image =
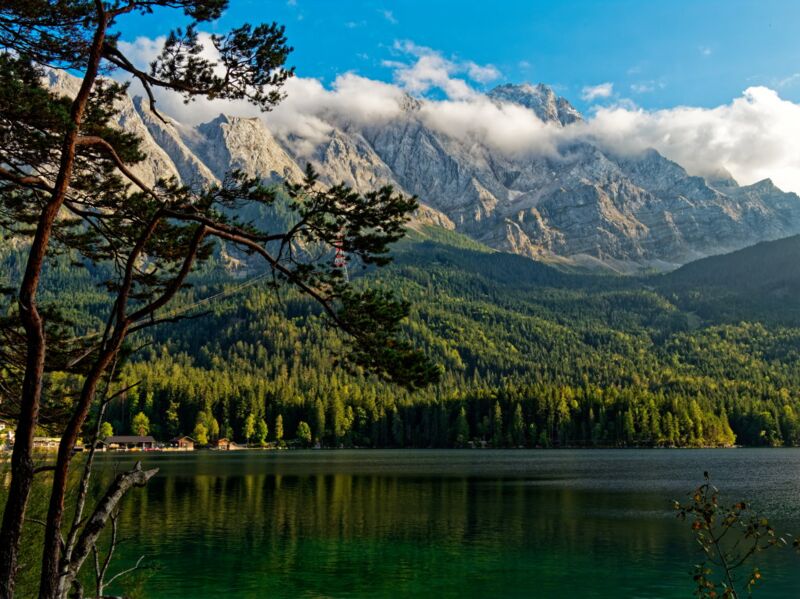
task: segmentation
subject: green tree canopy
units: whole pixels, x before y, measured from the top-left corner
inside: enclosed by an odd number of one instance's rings
[[[108,422],[103,422],[101,426],[99,435],[99,439],[104,439],[114,435],[113,426]]]
[[[138,412],[132,420],[131,430],[134,435],[145,436],[149,434],[150,430],[150,421],[147,415],[142,412]]]
[[[208,432],[206,426],[202,422],[198,422],[194,427],[192,435],[194,439],[199,446],[204,446],[208,445],[209,441],[208,436]]]
[[[307,447],[311,445],[312,439],[312,435],[310,426],[304,421],[300,421],[297,427],[296,438],[301,442],[303,446]]]

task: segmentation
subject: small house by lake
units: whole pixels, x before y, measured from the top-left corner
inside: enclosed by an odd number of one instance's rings
[[[0,420],[0,442],[4,447],[9,449],[13,447],[14,443],[15,431],[15,427],[11,424],[4,420]]]
[[[216,441],[215,448],[219,450],[229,450],[233,448],[231,441],[226,438],[221,438]]]
[[[156,448],[156,440],[151,436],[144,436],[123,435],[119,436],[112,436],[105,438],[102,442],[104,446],[107,450],[119,450],[123,451],[140,450],[152,450]]]
[[[195,448],[195,441],[191,437],[185,436],[175,437],[169,441],[169,446],[174,449],[184,451],[193,451]]]
[[[60,441],[60,437],[34,437],[32,447],[35,452],[37,450],[42,451],[57,451],[59,446]]]

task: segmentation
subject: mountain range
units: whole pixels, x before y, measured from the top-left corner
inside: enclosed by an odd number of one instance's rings
[[[362,192],[386,184],[419,197],[420,207],[413,224],[430,224],[457,231],[489,247],[552,263],[606,269],[628,273],[648,270],[667,271],[697,259],[800,233],[800,196],[779,189],[768,179],[742,187],[725,171],[712,178],[691,176],[686,169],[652,149],[637,155],[621,155],[579,137],[560,146],[556,155],[500,152],[478,138],[449,135],[428,125],[423,117],[426,101],[407,97],[400,115],[377,125],[331,119],[325,139],[303,140],[275,135],[262,119],[223,115],[197,126],[159,119],[139,96],[125,99],[117,124],[143,138],[147,159],[135,168],[146,183],[170,175],[188,184],[216,183],[233,167],[271,182],[299,179],[309,161],[327,182],[343,182]],[[567,101],[545,85],[508,85],[496,87],[486,95],[493,103],[530,109],[547,126],[561,128],[580,122],[584,117]],[[78,82],[66,73],[50,72],[49,81],[51,88],[71,96]]]
[[[333,127],[325,143],[315,145],[310,158],[327,180],[342,180],[362,190],[389,182],[425,200],[406,237],[393,247],[393,264],[361,274],[411,303],[404,334],[443,368],[440,384],[410,392],[354,369],[341,369],[341,339],[324,323],[315,304],[291,288],[278,295],[269,285],[245,284],[225,253],[192,275],[192,285],[175,298],[175,309],[192,310],[199,300],[215,302],[199,327],[194,318],[151,329],[120,377],[142,384],[109,407],[108,418],[116,431],[129,431],[134,414],[145,412],[157,438],[191,433],[199,422],[216,422],[221,436],[245,441],[247,416],[285,427],[287,440],[306,422],[322,445],[372,447],[447,447],[490,443],[493,447],[781,445],[800,446],[800,310],[793,299],[800,290],[800,235],[784,237],[796,223],[796,196],[775,190],[768,182],[742,188],[723,174],[712,180],[689,176],[683,168],[652,151],[637,157],[616,157],[584,141],[555,158],[514,162],[479,144],[471,147],[424,126],[422,101],[409,100],[403,118],[376,128]],[[160,121],[140,99],[124,100],[118,125],[141,136],[148,159],[136,166],[139,176],[150,184],[159,176],[174,176],[189,184],[215,183],[229,168],[239,168],[273,182],[302,176],[303,160],[290,148],[298,146],[272,133],[262,119],[221,116],[195,127]],[[57,256],[43,278],[41,305],[64,312],[79,332],[102,330],[101,309],[110,299],[97,280],[104,267],[77,269],[69,256]],[[499,102],[520,102],[557,128],[580,124],[581,115],[546,87],[503,86],[492,93]],[[512,207],[528,203],[539,213],[540,237],[562,215],[556,242],[533,253],[504,245],[499,214],[534,246],[528,215],[510,212]],[[24,268],[26,253],[15,244],[0,243],[0,287],[14,287]],[[622,277],[561,266],[576,264],[633,272],[654,267],[671,272]],[[476,188],[479,173],[485,183],[477,199],[457,193],[459,183]],[[53,77],[52,86],[70,94],[71,78]],[[669,220],[669,228],[643,224],[647,218]],[[501,201],[502,190],[533,190]],[[671,266],[705,253],[714,254],[671,270]],[[514,167],[520,169],[513,181],[497,182]],[[748,248],[717,255],[742,244]]]

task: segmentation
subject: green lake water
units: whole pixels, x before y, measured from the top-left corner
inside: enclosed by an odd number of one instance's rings
[[[642,597],[691,597],[692,585],[689,572],[699,555],[686,525],[675,520],[670,500],[686,498],[708,469],[728,500],[748,498],[782,530],[800,532],[800,450],[736,450],[343,451],[215,452],[104,455],[99,458],[101,471],[110,476],[114,469],[130,466],[136,457],[161,470],[145,489],[137,490],[126,499],[120,527],[122,542],[111,573],[132,564],[141,554],[152,568],[134,582],[144,597]],[[771,598],[800,598],[800,558],[787,548],[758,559],[766,579],[758,595]]]

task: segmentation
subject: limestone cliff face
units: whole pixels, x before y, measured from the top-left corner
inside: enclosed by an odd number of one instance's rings
[[[550,87],[540,83],[536,85],[525,84],[519,85],[507,84],[496,87],[488,93],[489,97],[498,101],[509,102],[521,105],[534,111],[542,121],[558,123],[563,126],[581,120],[583,116],[564,98],[558,97]]]
[[[135,107],[132,99],[125,97],[120,102],[118,115],[116,124],[121,128],[137,135],[142,139],[142,150],[146,157],[145,160],[133,166],[131,170],[147,185],[152,185],[157,179],[175,177],[178,173],[173,162],[161,146],[150,136],[146,127]],[[47,72],[46,84],[54,91],[69,97],[74,97],[78,92],[80,85],[79,80],[63,71],[51,70]]]
[[[462,232],[494,248],[553,262],[603,266],[627,273],[648,268],[666,270],[707,255],[716,254],[800,232],[800,197],[782,191],[768,180],[740,187],[727,172],[705,179],[689,175],[684,168],[652,150],[633,156],[621,156],[589,142],[575,142],[559,148],[558,155],[507,155],[492,149],[482,139],[463,139],[446,135],[427,125],[423,116],[424,100],[406,99],[401,116],[380,124],[359,126],[338,120],[322,140],[280,139],[273,135],[262,119],[222,116],[195,127],[158,119],[140,99],[123,100],[117,125],[141,136],[148,159],[135,168],[148,184],[161,177],[173,177],[185,183],[200,186],[219,182],[232,168],[271,182],[302,179],[306,163],[311,163],[326,183],[345,183],[361,193],[387,185],[422,201],[412,225],[433,224]],[[579,112],[545,85],[503,85],[486,94],[493,102],[518,104],[534,112],[538,118],[559,130],[581,120]],[[50,87],[71,96],[78,86],[71,76],[54,72],[47,76]]]
[[[180,126],[166,117],[162,120],[150,110],[148,103],[140,97],[134,97],[133,103],[152,140],[169,156],[181,181],[188,185],[204,186],[210,184],[218,183],[218,178],[188,147],[182,136]]]
[[[300,181],[304,175],[297,164],[277,142],[262,120],[257,118],[232,117],[221,114],[215,119],[192,130],[185,130],[183,139],[186,144],[211,171],[220,180],[231,170],[239,170],[250,176],[257,176],[269,182],[277,182],[285,180]]]
[[[543,260],[605,266],[625,272],[654,268],[664,271],[703,256],[730,251],[765,240],[780,238],[800,232],[800,199],[796,194],[783,192],[767,181],[740,188],[727,172],[709,181],[688,174],[684,168],[652,150],[636,156],[620,156],[587,142],[561,147],[559,156],[506,156],[490,150],[486,145],[449,138],[425,126],[412,105],[399,120],[364,133],[379,156],[388,164],[399,184],[451,218],[457,229],[493,247]],[[579,113],[545,86],[503,86],[488,93],[497,102],[515,102],[532,110],[543,120],[561,128],[580,119]]]

